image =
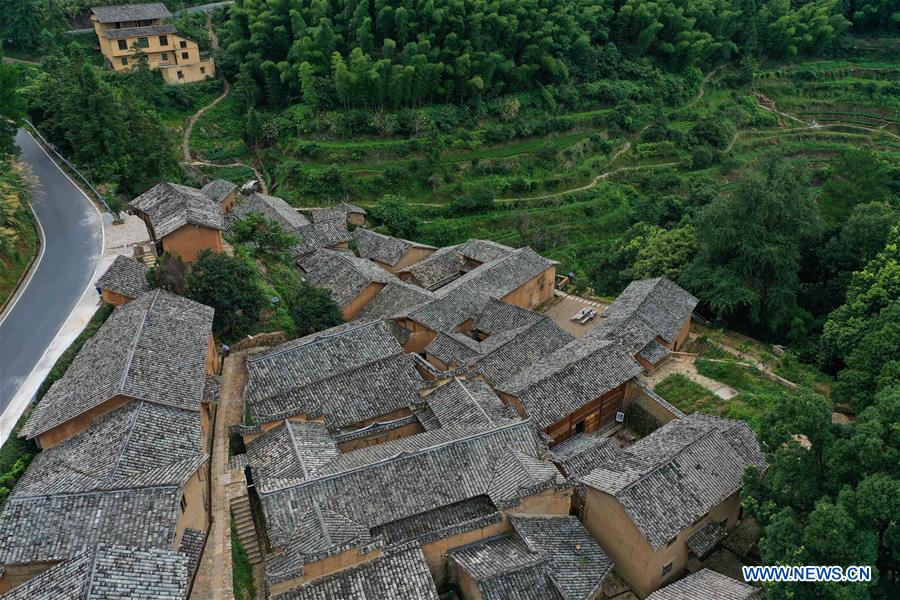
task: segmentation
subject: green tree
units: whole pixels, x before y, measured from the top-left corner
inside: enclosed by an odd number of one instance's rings
[[[823,365],[842,366],[856,350],[865,336],[872,332],[877,316],[882,312],[898,302],[900,295],[900,226],[895,226],[891,232],[885,248],[859,272],[853,274],[847,293],[845,303],[832,312],[825,323],[821,340],[820,361]]]
[[[15,67],[2,62],[3,55],[2,46],[0,44],[0,156],[18,153],[14,141],[18,125],[24,114],[24,104],[17,91],[18,79]]]
[[[342,311],[333,299],[328,290],[317,288],[304,281],[301,285],[299,292],[290,299],[290,308],[295,327],[296,334],[300,336],[311,334],[343,323]]]
[[[258,274],[255,265],[245,260],[222,253],[216,253],[207,249],[201,252],[192,266],[185,296],[215,309],[214,324],[214,332],[219,336],[234,339],[250,333],[258,321],[261,309],[266,305],[266,299],[263,295],[257,282]]]
[[[670,230],[659,228],[654,230],[645,238],[638,249],[630,273],[632,279],[641,279],[657,277],[665,277],[675,281],[680,280],[682,269],[692,261],[697,251],[696,235],[693,227],[689,222]]]
[[[418,227],[418,221],[406,204],[406,199],[396,195],[386,194],[368,211],[368,215],[390,235],[406,239],[414,239]]]
[[[238,243],[246,244],[251,248],[253,253],[265,258],[286,261],[291,247],[299,243],[299,239],[294,235],[286,232],[279,223],[258,212],[251,212],[234,223],[233,230],[234,240]]]
[[[772,160],[764,174],[751,174],[742,181],[731,197],[721,197],[701,210],[696,220],[698,256],[684,271],[681,281],[696,293],[715,315],[751,326],[763,326],[773,332],[803,335],[804,315],[796,302],[801,286],[799,274],[803,250],[820,237],[821,229],[815,208],[808,198],[804,181],[797,169],[783,161]]]
[[[179,295],[184,295],[188,285],[188,271],[187,266],[182,260],[180,256],[167,252],[158,258],[154,266],[149,269],[147,273],[147,281],[151,288],[160,288]]]
[[[818,200],[821,213],[826,223],[832,227],[843,222],[857,204],[871,202],[888,200],[890,193],[888,167],[870,150],[859,148],[844,151],[831,169],[830,175],[823,185]]]

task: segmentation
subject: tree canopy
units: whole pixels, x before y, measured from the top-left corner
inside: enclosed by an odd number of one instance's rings
[[[188,285],[185,295],[191,299],[214,308],[215,312],[213,327],[217,336],[236,338],[250,333],[258,321],[260,312],[268,301],[257,283],[258,275],[255,265],[238,257],[232,257],[226,254],[203,250],[192,265],[188,280]]]
[[[740,51],[785,56],[822,51],[835,44],[850,25],[838,0],[767,0],[739,3],[728,0],[627,0],[613,3],[602,0],[370,0],[238,0],[231,8],[220,67],[237,81],[246,97],[279,107],[300,99],[311,107],[331,106],[375,108],[414,107],[440,99],[460,103],[473,103],[545,84],[595,79],[608,69],[609,58],[620,54],[632,58],[651,56],[675,71],[729,57]]]
[[[801,287],[799,274],[802,254],[822,234],[818,214],[806,190],[804,179],[797,168],[783,161],[772,160],[765,174],[748,174],[730,197],[721,196],[700,211],[696,219],[697,257],[683,272],[681,281],[701,297],[715,315],[754,326],[764,325],[773,332],[787,327],[802,327],[804,315],[797,302]]]

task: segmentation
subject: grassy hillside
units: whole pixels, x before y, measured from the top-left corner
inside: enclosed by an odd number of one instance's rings
[[[30,195],[22,165],[10,159],[0,161],[0,307],[4,304],[14,291],[19,281],[35,256],[38,248],[38,237],[33,215],[29,207]]]

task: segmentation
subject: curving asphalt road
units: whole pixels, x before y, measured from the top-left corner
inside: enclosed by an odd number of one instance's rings
[[[31,136],[20,128],[15,140],[21,149],[21,161],[29,165],[37,182],[33,194],[32,207],[40,226],[43,247],[24,286],[0,318],[0,414],[4,411],[22,384],[37,365],[90,284],[103,252],[102,221],[98,212],[77,186],[72,183]]]

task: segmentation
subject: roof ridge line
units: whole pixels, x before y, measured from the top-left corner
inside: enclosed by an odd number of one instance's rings
[[[306,343],[279,350],[275,349],[270,352],[256,358],[248,358],[248,363],[255,364],[272,357],[276,357],[299,348],[313,345],[318,343],[323,340],[329,339],[343,335],[350,332],[355,331],[381,323],[383,322],[379,320],[370,320],[341,330],[341,331],[328,334],[311,334],[316,336],[314,339]]]
[[[149,307],[145,310],[140,323],[136,330],[133,340],[128,352],[125,368],[119,382],[118,391],[124,391],[125,383],[133,361],[134,353],[136,349],[138,341],[141,335],[148,316],[150,312],[153,308],[160,294],[161,289],[157,288]]]
[[[494,421],[487,413],[477,400],[472,395],[462,383],[462,381],[458,378],[454,377],[454,379],[460,386],[464,392],[475,405],[478,409],[485,417],[492,426]]]
[[[90,600],[96,564],[99,552],[99,544],[94,544],[92,548],[91,557],[91,563],[89,572],[89,576],[85,590],[85,600]]]
[[[513,457],[528,477],[534,485],[538,483],[531,474],[526,466],[518,455],[518,449],[510,449]]]
[[[128,445],[137,422],[144,405],[144,400],[140,401],[133,417],[124,441],[121,445],[112,469],[105,480],[108,482],[112,482],[122,459],[125,449]]]
[[[617,496],[636,485],[639,481],[669,465],[683,453],[700,441],[716,433],[720,433],[717,429],[711,428],[681,448],[676,452],[661,462],[657,464],[630,483],[625,486],[615,494]]]
[[[6,501],[17,501],[47,499],[57,497],[69,497],[80,496],[103,495],[127,491],[137,491],[160,490],[172,488],[173,489],[180,489],[181,486],[176,484],[166,484],[164,485],[158,485],[136,486],[121,488],[117,488],[98,490],[97,489],[77,492],[63,492],[37,495],[11,496]]]
[[[304,475],[304,479],[308,479],[310,476],[309,472],[301,454],[298,446],[288,419],[284,419],[284,425],[290,439],[295,456],[299,462]]]
[[[332,547],[333,542],[331,537],[320,506],[317,500],[313,500],[312,504],[316,515],[317,520],[318,520],[327,544]]]
[[[275,398],[288,397],[292,394],[313,385],[328,381],[333,379],[371,366],[377,363],[386,361],[399,356],[410,356],[405,352],[402,349],[389,355],[363,363],[357,366],[339,371],[322,378],[310,381],[306,383],[284,391],[276,393],[261,399],[257,402],[263,402]],[[264,422],[272,422],[276,420],[285,420],[285,417],[279,416],[285,414],[289,411],[281,411],[278,417]],[[323,402],[318,402],[315,407],[318,411],[317,415],[322,415],[321,408]],[[259,420],[259,415],[253,414]]]
[[[378,465],[382,465],[405,457],[433,452],[439,449],[463,442],[482,438],[503,431],[509,430],[531,424],[531,418],[522,420],[503,425],[484,431],[479,432],[415,450],[416,451],[401,451],[396,454],[379,461],[328,474],[308,481],[294,483],[284,487],[265,492],[260,492],[260,495],[267,495],[304,486],[316,482],[324,481],[347,475],[352,473],[364,471]]]

